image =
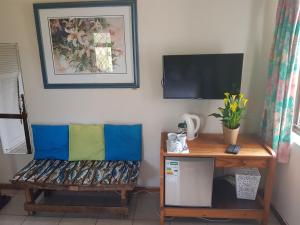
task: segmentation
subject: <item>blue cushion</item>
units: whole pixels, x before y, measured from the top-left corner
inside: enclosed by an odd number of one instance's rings
[[[69,156],[69,125],[32,125],[33,139],[35,150],[34,159],[49,159],[68,160]]]
[[[135,125],[116,125],[104,124],[105,147],[105,160],[128,160],[137,161],[141,160],[142,140],[142,125],[139,124]]]

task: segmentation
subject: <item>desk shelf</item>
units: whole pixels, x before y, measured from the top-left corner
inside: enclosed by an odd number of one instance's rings
[[[236,155],[226,154],[225,151],[227,145],[223,144],[223,139],[222,134],[202,134],[195,140],[188,142],[190,153],[186,154],[179,154],[167,153],[166,148],[166,144],[167,133],[162,133],[160,156],[160,224],[163,225],[165,217],[196,217],[219,218],[242,219],[255,219],[261,221],[261,225],[267,225],[269,216],[271,196],[276,163],[276,155],[272,149],[264,145],[253,135],[240,135],[238,141],[241,146],[240,153]],[[215,162],[215,167],[222,168],[247,167],[252,168],[266,168],[268,172],[264,192],[265,193],[264,200],[258,197],[255,201],[249,200],[236,199],[235,187],[223,180],[215,180],[213,189],[212,208],[202,207],[180,207],[166,206],[164,201],[166,191],[164,186],[165,184],[165,161],[166,157],[193,157],[214,158]]]
[[[263,209],[263,207],[259,198],[255,200],[251,200],[237,199],[235,189],[236,188],[226,181],[222,180],[215,180],[214,183],[213,193],[212,204],[212,208],[216,208],[216,209],[220,208],[229,209]]]
[[[200,208],[207,209],[211,209],[209,208],[218,209],[263,209],[260,198],[253,200],[237,199],[235,189],[236,188],[226,181],[222,180],[215,180],[214,183],[212,195],[212,207],[202,207]],[[166,205],[165,207],[172,207],[174,206],[170,206]],[[182,208],[179,205],[178,208]],[[196,208],[194,207],[189,207],[192,208]]]

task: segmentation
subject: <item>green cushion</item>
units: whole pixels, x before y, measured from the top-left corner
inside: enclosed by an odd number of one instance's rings
[[[103,125],[85,125],[73,124],[69,126],[69,161],[86,160],[105,160],[104,133]]]

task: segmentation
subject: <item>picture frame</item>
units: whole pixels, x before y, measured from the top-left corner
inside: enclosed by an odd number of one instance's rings
[[[137,7],[136,0],[104,0],[106,1],[82,2],[50,3],[37,3],[33,4],[38,44],[44,88],[49,89],[72,88],[139,88],[138,40],[137,29]]]

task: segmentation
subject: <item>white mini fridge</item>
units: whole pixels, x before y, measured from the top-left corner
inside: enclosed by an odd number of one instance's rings
[[[167,157],[165,163],[165,205],[170,206],[200,207],[211,207],[212,203],[213,175],[214,171],[214,160],[211,158],[195,158],[173,157]]]

